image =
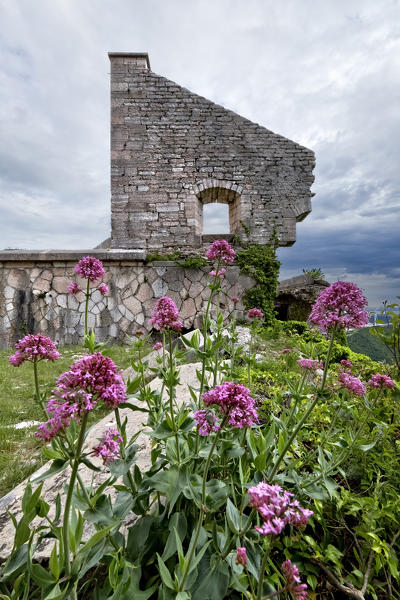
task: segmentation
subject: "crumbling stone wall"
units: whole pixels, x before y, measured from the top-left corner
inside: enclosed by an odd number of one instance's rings
[[[98,290],[94,292],[89,307],[89,328],[95,327],[97,341],[109,340],[115,343],[129,342],[129,338],[139,329],[150,331],[149,319],[157,298],[167,295],[176,302],[185,330],[200,325],[199,316],[203,313],[209,296],[210,268],[192,269],[181,267],[170,261],[147,263],[142,259],[143,253],[92,251],[24,252],[0,252],[0,349],[7,348],[28,332],[41,333],[50,337],[61,345],[81,343],[83,338],[85,305],[83,292],[74,297],[66,291],[68,284],[75,279],[85,289],[86,282],[79,279],[73,270],[78,260],[89,253],[102,260],[105,271],[104,282],[110,287],[110,295],[103,297]],[[239,273],[238,266],[228,266],[223,286],[229,297],[235,296],[242,297],[244,290],[254,286],[254,279]],[[221,308],[227,316],[233,311],[233,304],[227,299],[221,298]],[[244,307],[240,304],[235,307],[238,315]]]
[[[275,226],[280,246],[292,245],[296,238],[296,222],[302,220],[311,210],[311,186],[313,182],[314,153],[307,149],[210,101],[151,71],[147,54],[128,54],[110,53],[111,69],[111,248],[137,248],[169,252],[179,249],[184,252],[204,246],[202,234],[202,207],[204,203],[219,201],[229,205],[231,234],[243,235],[242,221],[250,230],[250,238],[253,243],[265,244],[269,242]]]

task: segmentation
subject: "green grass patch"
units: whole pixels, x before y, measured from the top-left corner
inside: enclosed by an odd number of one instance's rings
[[[38,468],[45,462],[41,450],[43,442],[35,436],[37,425],[16,430],[15,425],[27,421],[34,421],[41,422],[45,420],[41,409],[34,400],[34,391],[33,368],[32,364],[27,362],[18,367],[13,367],[9,362],[9,357],[14,351],[11,349],[0,352],[0,497],[6,494]],[[81,346],[71,346],[58,349],[63,356],[54,363],[42,361],[38,365],[39,379],[42,392],[50,393],[55,386],[56,380],[60,374],[67,370],[72,363],[86,353]],[[131,348],[124,346],[111,346],[107,353],[118,366],[124,369],[130,365],[131,359]],[[92,423],[106,415],[109,411],[105,409],[96,410],[92,415]]]

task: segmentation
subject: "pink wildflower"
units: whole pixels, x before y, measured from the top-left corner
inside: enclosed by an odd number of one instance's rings
[[[216,240],[211,244],[210,248],[206,251],[206,256],[208,260],[222,260],[220,261],[225,264],[229,264],[234,263],[235,251],[226,240]]]
[[[254,400],[250,395],[250,390],[242,385],[231,382],[224,382],[223,384],[215,386],[213,389],[202,395],[203,402],[208,406],[213,405],[218,405],[223,416],[229,417],[227,422],[234,427],[241,428],[251,427],[254,423],[258,421],[258,416],[254,406]]]
[[[255,529],[264,535],[274,534],[279,535],[286,525],[290,524],[297,527],[307,524],[309,518],[313,513],[312,511],[302,508],[297,501],[292,501],[293,494],[283,489],[277,485],[270,485],[261,481],[258,485],[249,488],[248,492],[251,497],[249,504],[256,509],[264,520],[262,527],[255,526]]]
[[[76,282],[72,282],[67,286],[67,290],[71,295],[75,295],[81,291],[82,291],[82,289],[80,285]]]
[[[350,370],[353,368],[353,363],[349,360],[341,360],[340,363],[342,366]]]
[[[376,374],[372,376],[370,380],[368,381],[368,385],[373,388],[382,388],[380,389],[386,388],[390,389],[394,387],[395,383],[389,376],[378,373],[376,373]]]
[[[239,297],[235,296],[234,295],[231,299],[231,301],[235,304],[239,302],[240,301]]]
[[[251,308],[247,313],[247,317],[250,319],[261,319],[265,316],[264,315],[260,309],[256,308]]]
[[[71,418],[78,421],[83,414],[94,408],[99,401],[103,401],[109,409],[113,409],[126,399],[126,389],[121,377],[119,369],[110,358],[103,356],[100,352],[90,355],[86,355],[74,363],[67,372],[63,373],[57,381],[57,387],[52,392],[53,397],[48,401],[47,412],[51,418],[45,423],[40,426],[36,435],[48,441],[54,437],[68,426]]]
[[[199,435],[203,436],[207,436],[221,429],[218,419],[214,413],[208,410],[199,410],[194,412],[194,418],[196,422],[198,429]]]
[[[306,600],[307,596],[307,585],[301,583],[299,571],[296,565],[291,563],[290,559],[282,563],[281,568],[283,574],[286,580],[286,589],[290,591],[295,599],[296,600]]]
[[[93,283],[101,279],[104,275],[104,269],[102,263],[99,259],[90,256],[86,256],[81,259],[75,267],[75,271],[81,278],[90,280]]]
[[[322,362],[317,360],[310,359],[306,359],[302,358],[302,359],[297,360],[297,362],[302,369],[309,370],[313,370],[322,369],[323,367]]]
[[[237,547],[236,552],[236,559],[235,561],[237,565],[240,564],[244,566],[244,568],[247,564],[247,557],[246,548],[244,547]]]
[[[361,382],[359,378],[355,377],[344,371],[340,371],[339,375],[338,380],[342,387],[343,387],[357,396],[361,396],[366,393],[366,389],[365,385]]]
[[[367,301],[358,287],[354,283],[338,281],[334,283],[323,291],[316,300],[309,318],[311,322],[317,325],[324,331],[335,326],[342,328],[363,328],[368,322],[368,314],[365,308]]]
[[[223,278],[226,274],[226,270],[225,268],[220,268],[217,274],[217,272],[215,269],[209,272],[210,276],[216,277],[217,276],[219,278]]]
[[[104,432],[99,444],[93,448],[94,456],[100,456],[103,460],[103,462],[106,466],[118,458],[120,458],[120,445],[123,440],[118,431],[114,428],[110,428]]]
[[[144,330],[139,329],[139,331],[138,329],[135,333],[135,334],[138,338],[139,336],[139,338],[145,334]]]
[[[102,296],[106,296],[109,292],[109,288],[108,287],[105,283],[101,283],[98,288]]]
[[[51,339],[40,334],[29,334],[17,342],[15,346],[17,350],[9,359],[10,364],[16,367],[20,366],[24,361],[37,362],[41,360],[48,360],[52,362],[56,361],[61,355],[56,348],[56,344]]]
[[[153,350],[157,351],[161,349],[162,349],[163,345],[162,342],[157,342],[155,345],[154,343]]]
[[[292,349],[288,348],[284,348],[286,349],[282,349],[279,353],[282,355],[292,353]]]
[[[157,300],[156,304],[151,316],[149,323],[155,326],[156,329],[163,331],[170,329],[178,331],[182,328],[182,324],[179,320],[179,313],[175,304],[171,298],[167,297],[163,297]]]

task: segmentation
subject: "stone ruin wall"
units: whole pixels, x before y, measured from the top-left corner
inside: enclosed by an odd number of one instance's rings
[[[210,266],[199,269],[189,269],[181,267],[170,261],[160,261],[146,264],[144,260],[133,260],[110,253],[91,251],[75,253],[66,251],[62,253],[0,252],[0,348],[4,349],[12,345],[26,333],[40,333],[50,337],[60,345],[77,344],[83,342],[85,297],[82,292],[75,297],[67,293],[67,285],[72,281],[77,281],[84,289],[87,283],[75,275],[74,268],[80,258],[90,253],[102,260],[105,271],[104,282],[110,287],[110,295],[103,297],[97,290],[93,295],[93,302],[89,301],[89,328],[95,327],[97,341],[109,340],[114,343],[127,343],[138,328],[150,332],[149,319],[157,299],[166,295],[172,298],[178,307],[185,330],[200,325],[199,316],[204,311],[210,291],[208,287]],[[253,287],[255,283],[251,277],[241,274],[238,266],[228,266],[223,286],[229,297],[236,296],[242,297],[244,290]],[[227,316],[233,311],[233,304],[221,297],[221,307]],[[241,314],[243,307],[241,303],[237,307],[237,314]]]
[[[280,246],[292,245],[296,238],[296,222],[300,221],[311,211],[311,186],[314,180],[315,155],[312,151],[186,89],[170,80],[151,71],[147,54],[110,53],[111,71],[111,248],[137,248],[165,252],[177,250],[183,252],[202,247],[209,243],[209,236],[203,237],[202,213],[203,203],[218,202],[229,205],[230,234],[244,235],[241,221],[250,229],[250,242],[268,244],[275,228]]]

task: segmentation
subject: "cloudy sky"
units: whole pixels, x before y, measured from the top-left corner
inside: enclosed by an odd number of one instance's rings
[[[363,288],[371,306],[400,295],[400,3],[396,0],[119,0],[0,0],[0,219],[3,248],[91,248],[110,235],[109,148],[109,70],[108,51],[149,52],[152,70],[282,135],[313,149],[316,155],[313,213],[297,227],[298,239],[294,247],[279,250],[282,279],[302,272],[303,268],[320,267],[330,281],[339,279],[352,280]]]

